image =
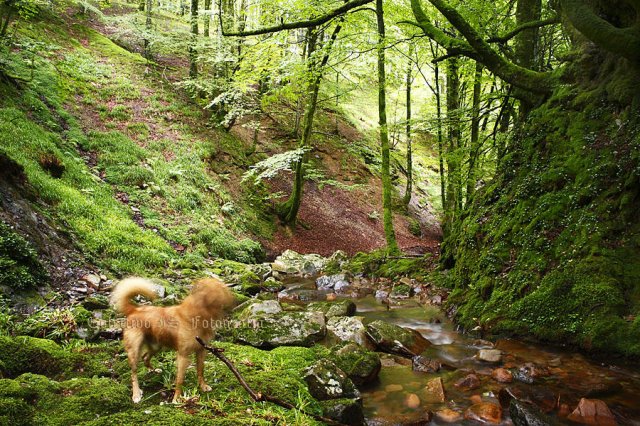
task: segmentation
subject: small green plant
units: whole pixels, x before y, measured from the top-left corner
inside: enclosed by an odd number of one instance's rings
[[[28,242],[9,227],[4,222],[0,221],[0,284],[18,290],[25,290],[34,288],[45,284],[48,278],[47,273],[39,261],[35,250]]]

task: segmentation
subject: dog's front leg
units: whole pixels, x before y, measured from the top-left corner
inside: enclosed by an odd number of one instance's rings
[[[206,382],[204,378],[204,361],[206,353],[203,349],[196,352],[196,365],[197,371],[198,383],[200,387],[203,392],[208,392],[212,390],[212,389]]]
[[[188,355],[185,355],[178,353],[177,358],[177,373],[175,391],[172,403],[178,403],[181,396],[181,390],[187,368],[189,364],[189,359]]]

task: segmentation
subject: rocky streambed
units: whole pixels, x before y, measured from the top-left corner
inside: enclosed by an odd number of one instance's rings
[[[254,326],[239,326],[228,339],[266,349],[286,345],[327,345],[337,355],[336,361],[320,362],[307,370],[305,378],[313,396],[320,400],[336,401],[333,417],[346,423],[357,424],[362,421],[369,425],[480,424],[546,425],[551,424],[631,425],[640,424],[640,373],[637,366],[623,366],[592,360],[577,352],[509,339],[492,342],[460,333],[439,307],[447,295],[442,290],[410,280],[372,280],[356,275],[343,274],[315,276],[311,266],[307,275],[302,269],[277,272],[273,274],[282,285],[266,296],[261,294],[237,308],[235,317],[253,321]]]

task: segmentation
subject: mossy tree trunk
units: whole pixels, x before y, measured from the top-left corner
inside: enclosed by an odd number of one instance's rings
[[[466,205],[470,203],[474,193],[477,182],[478,170],[478,166],[477,162],[480,154],[480,108],[482,85],[482,77],[483,67],[481,63],[476,62],[474,80],[472,102],[471,131],[470,139],[469,160],[468,172],[466,186]]]
[[[383,0],[376,0],[376,10],[378,34],[377,57],[378,79],[378,105],[380,134],[382,165],[381,170],[382,174],[383,196],[383,224],[387,245],[388,252],[398,252],[398,247],[393,226],[392,195],[392,188],[390,172],[390,152],[388,132],[386,112],[386,85],[385,62],[385,31],[383,5]]]
[[[413,63],[412,59],[414,48],[414,44],[410,42],[409,46],[406,76],[406,142],[407,146],[406,157],[406,177],[407,179],[403,201],[404,206],[408,208],[411,199],[413,178],[412,144],[411,123],[412,116],[411,103],[411,92],[413,80]]]
[[[446,93],[447,113],[447,127],[448,139],[446,155],[447,171],[446,198],[445,196],[443,232],[447,236],[457,215],[461,202],[461,176],[459,152],[461,134],[460,119],[459,115],[460,111],[460,87],[459,62],[458,58],[454,57],[447,60],[447,89]]]

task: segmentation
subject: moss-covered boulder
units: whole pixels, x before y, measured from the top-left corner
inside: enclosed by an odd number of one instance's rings
[[[26,373],[13,380],[7,379],[0,381],[0,400],[4,401],[0,408],[0,419],[5,417],[22,424],[35,424],[56,426],[79,424],[106,415],[119,412],[132,407],[129,388],[108,378],[86,378],[74,379],[62,382],[57,382],[41,375]]]
[[[421,353],[432,344],[417,331],[379,320],[377,320],[367,325],[367,334],[381,351],[399,354],[405,356],[412,357]]]
[[[350,316],[355,314],[356,310],[356,306],[354,302],[349,299],[342,299],[337,301],[329,302],[313,302],[308,305],[306,309],[313,311],[319,311],[324,313],[327,318],[342,316]]]
[[[234,339],[238,342],[261,348],[271,348],[279,346],[310,346],[324,337],[326,333],[325,316],[320,312],[281,312],[273,314],[254,316],[251,321],[241,323],[240,327],[234,330]]]
[[[321,359],[305,370],[303,377],[309,388],[311,395],[318,400],[325,400],[341,398],[360,398],[360,393],[346,373],[341,370],[336,364],[327,359]]]
[[[356,426],[363,425],[365,420],[363,412],[362,400],[357,398],[342,398],[323,401],[321,403],[324,416],[340,423],[347,425],[352,425]]]
[[[323,269],[327,263],[327,259],[317,254],[301,254],[291,250],[287,250],[275,259],[271,266],[274,271],[287,274],[296,275],[314,275]]]
[[[14,337],[0,336],[0,365],[3,377],[16,377],[23,373],[30,372],[45,375],[51,377],[69,377],[79,374],[87,364],[94,368],[92,361],[80,354],[63,350],[58,344],[50,340],[24,336]]]
[[[270,315],[282,312],[283,310],[280,304],[277,300],[258,300],[250,299],[250,300],[238,306],[234,313],[234,316],[241,319],[246,319],[255,318],[259,316]]]
[[[370,383],[376,380],[382,366],[380,356],[375,352],[370,351],[355,343],[350,342],[337,345],[332,348],[331,360],[343,371],[347,374],[350,379],[358,386]]]

